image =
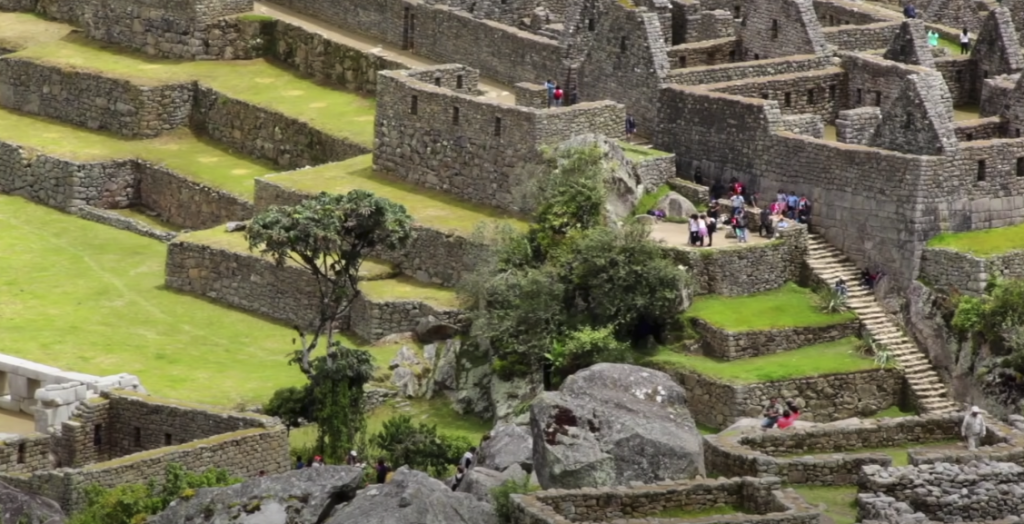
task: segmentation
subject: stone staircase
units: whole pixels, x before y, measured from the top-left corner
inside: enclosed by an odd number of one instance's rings
[[[830,245],[820,235],[808,235],[808,247],[807,262],[814,274],[830,286],[841,276],[849,286],[848,305],[858,316],[873,339],[892,350],[917,400],[920,413],[945,413],[955,411],[957,406],[949,399],[946,387],[924,353],[901,331],[900,327],[889,318],[874,298],[873,292],[859,285],[861,271],[837,249]]]

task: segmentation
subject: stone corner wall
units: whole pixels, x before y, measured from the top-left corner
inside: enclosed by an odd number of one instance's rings
[[[996,277],[1017,279],[1024,278],[1024,251],[1013,251],[1003,254],[981,258],[971,254],[947,248],[925,248],[922,253],[920,266],[919,279],[931,286],[950,287],[967,293],[980,294],[984,292],[990,278]]]
[[[79,206],[73,210],[74,214],[80,218],[130,232],[167,243],[177,237],[177,233],[154,228],[138,220],[124,216],[107,210],[89,206]]]
[[[733,332],[714,326],[700,318],[692,318],[691,322],[703,341],[704,355],[724,360],[735,360],[782,352],[859,335],[860,331],[860,322],[856,319],[841,323],[824,326],[770,329]]]
[[[206,229],[224,224],[230,221],[242,221],[250,219],[253,215],[253,204],[246,199],[228,192],[193,181],[166,168],[139,161],[137,165],[138,179],[138,200],[142,205],[158,214],[163,221],[184,228],[198,230]]]
[[[104,208],[117,208],[128,207],[136,197],[136,183],[135,160],[113,160],[81,163],[62,159],[6,142],[0,142],[0,192],[11,194],[60,210],[71,210],[79,206],[88,205]]]

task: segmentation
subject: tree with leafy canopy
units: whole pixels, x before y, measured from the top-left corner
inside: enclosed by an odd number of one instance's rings
[[[442,434],[438,433],[436,425],[424,423],[416,423],[407,415],[397,415],[384,422],[380,431],[371,436],[369,440],[370,445],[379,450],[389,464],[396,468],[406,465],[413,469],[426,471],[436,477],[445,477],[462,456],[473,444],[465,437]]]
[[[250,249],[271,258],[278,266],[293,262],[314,277],[316,283],[318,312],[309,333],[296,325],[301,347],[292,354],[289,363],[297,365],[307,378],[311,416],[318,424],[317,447],[327,460],[340,461],[365,426],[362,404],[363,387],[372,377],[374,368],[372,356],[367,351],[347,347],[335,338],[337,325],[359,294],[358,284],[361,265],[369,254],[377,249],[393,250],[404,248],[412,236],[412,218],[403,206],[363,190],[355,190],[345,194],[321,193],[294,206],[274,206],[254,217],[246,230]],[[325,349],[324,354],[314,355],[322,342]]]

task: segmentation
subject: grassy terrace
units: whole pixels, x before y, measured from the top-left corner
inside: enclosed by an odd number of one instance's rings
[[[857,486],[827,486],[794,485],[790,486],[809,503],[813,505],[825,505],[824,514],[835,524],[854,524],[857,520],[858,509],[856,505]]]
[[[928,241],[927,247],[948,248],[967,253],[983,258],[1002,254],[1016,250],[1024,250],[1024,223],[1019,225],[990,229],[957,233],[941,233]]]
[[[749,384],[812,376],[845,373],[868,370],[874,368],[873,360],[862,356],[856,350],[860,342],[856,339],[851,337],[828,343],[815,345],[779,353],[727,362],[696,355],[679,353],[663,348],[650,358],[652,363],[664,366],[683,368],[732,384]]]
[[[238,402],[262,402],[277,388],[302,382],[301,374],[284,361],[295,333],[289,328],[191,296],[167,290],[163,285],[166,246],[157,241],[77,218],[15,197],[0,196],[0,324],[0,346],[9,354],[72,371],[101,375],[125,372],[137,374],[148,389],[158,396],[230,407]],[[400,346],[368,348],[385,367]],[[349,339],[345,342],[359,346],[359,341]]]
[[[909,466],[909,459],[908,450],[915,449],[932,449],[936,450],[945,449],[962,449],[958,441],[945,441],[925,444],[909,444],[901,446],[884,448],[864,448],[846,451],[843,453],[880,453],[888,455],[893,459],[893,467]],[[835,455],[837,453],[803,453],[799,454],[783,455],[783,457],[793,458],[802,457],[826,457]]]
[[[0,108],[0,140],[35,149],[59,158],[78,161],[99,161],[123,158],[137,158],[164,165],[174,171],[191,179],[232,193],[249,200],[253,198],[253,178],[277,171],[273,166],[230,151],[218,143],[197,136],[187,129],[181,129],[153,139],[132,140],[109,133],[87,130],[48,119],[24,114]]]
[[[34,60],[69,68],[92,71],[111,76],[128,79],[137,84],[154,85],[196,80],[226,95],[286,114],[309,123],[324,131],[366,146],[372,147],[375,109],[374,100],[351,93],[322,86],[290,70],[263,60],[241,61],[177,61],[151,58],[110,45],[90,41],[78,35],[72,35],[59,40],[41,43],[9,56]]]
[[[641,146],[622,140],[617,140],[618,144],[623,150],[627,158],[637,162],[641,162],[649,159],[671,155],[672,153],[666,152],[651,148]]]
[[[62,38],[72,31],[72,27],[61,23],[51,22],[33,14],[0,12],[0,48],[14,51]]]
[[[308,169],[276,174],[264,177],[270,182],[300,191],[312,193],[323,191],[334,193],[345,193],[354,189],[363,189],[403,205],[420,225],[444,231],[454,231],[465,234],[472,233],[481,221],[494,220],[505,222],[519,228],[525,228],[525,222],[512,215],[490,207],[470,203],[439,191],[434,191],[414,185],[383,173],[372,171],[372,155],[368,154],[337,163],[327,164]]]
[[[821,312],[815,304],[813,292],[792,283],[787,284],[774,290],[756,294],[736,297],[716,296],[706,296],[696,298],[691,308],[686,312],[686,316],[699,318],[716,327],[735,332],[788,328],[824,326],[846,322],[856,318],[855,313],[829,314]]]

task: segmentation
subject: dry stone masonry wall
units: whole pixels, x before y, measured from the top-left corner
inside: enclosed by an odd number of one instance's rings
[[[919,278],[931,286],[947,287],[974,294],[983,294],[990,279],[995,278],[1017,279],[1024,278],[1024,251],[1015,251],[981,258],[968,253],[946,248],[928,248],[923,251]]]
[[[860,334],[860,322],[856,320],[826,326],[795,328],[783,328],[734,332],[719,328],[699,318],[694,318],[690,321],[703,340],[703,355],[727,361],[782,352],[816,344],[829,342]]]

